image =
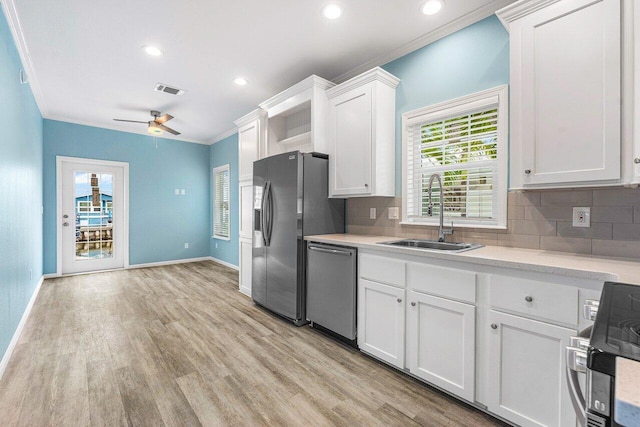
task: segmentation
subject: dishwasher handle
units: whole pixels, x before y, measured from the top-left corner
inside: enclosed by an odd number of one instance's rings
[[[351,256],[353,255],[353,251],[349,250],[333,249],[328,249],[316,246],[308,246],[308,250],[315,251],[325,253],[340,255],[347,256]]]

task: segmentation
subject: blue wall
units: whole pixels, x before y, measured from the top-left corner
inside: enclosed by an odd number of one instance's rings
[[[211,238],[210,255],[215,258],[237,266],[239,265],[239,243],[238,239],[239,233],[239,199],[238,176],[238,134],[236,133],[212,145],[210,152],[210,175],[214,167],[221,166],[226,164],[230,164],[230,183],[231,187],[230,200],[230,241]],[[212,220],[210,220],[210,236],[213,236]],[[210,206],[210,215],[213,219],[212,203]],[[213,192],[211,198],[213,202]]]
[[[42,275],[42,244],[43,240],[41,208],[42,204],[42,119],[28,84],[19,84],[19,72],[22,66],[4,15],[0,9],[0,124],[2,131],[0,138],[0,359],[3,356],[37,284]]]
[[[402,113],[500,85],[509,84],[509,35],[496,16],[492,16],[487,18],[387,64],[381,67],[399,78],[401,82],[396,91],[396,196],[402,195]]]
[[[156,149],[151,136],[116,131],[44,119],[44,273],[56,273],[56,155],[127,162],[129,166],[129,189],[130,265],[209,256],[210,191],[209,146],[160,138]],[[186,195],[175,196],[175,188],[186,190]],[[184,243],[189,243],[189,249],[184,249]]]

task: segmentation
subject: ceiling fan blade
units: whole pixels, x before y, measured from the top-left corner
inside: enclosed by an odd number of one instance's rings
[[[180,132],[176,131],[175,130],[168,127],[164,125],[160,124],[158,124],[158,127],[163,130],[168,132],[174,135],[180,135]]]
[[[161,124],[165,123],[174,118],[174,117],[168,114],[165,114],[161,116],[156,118],[155,121],[156,123]]]
[[[148,123],[148,121],[137,121],[121,119],[112,119],[115,121],[125,122],[138,123]]]

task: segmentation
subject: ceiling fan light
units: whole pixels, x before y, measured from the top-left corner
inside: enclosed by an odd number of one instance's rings
[[[442,8],[444,4],[443,0],[429,0],[425,2],[421,8],[422,13],[426,15],[433,15],[439,12]]]
[[[242,86],[247,85],[248,81],[244,78],[242,77],[238,77],[233,80],[233,82],[237,85]]]
[[[163,130],[159,127],[158,126],[155,122],[150,122],[148,128],[148,133],[155,136],[158,136],[163,134]]]

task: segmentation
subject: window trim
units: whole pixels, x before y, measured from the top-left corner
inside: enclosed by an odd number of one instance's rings
[[[491,99],[497,99],[498,109],[498,139],[497,143],[498,153],[498,179],[495,181],[501,190],[497,191],[497,211],[499,215],[496,221],[489,223],[485,220],[474,220],[456,221],[456,217],[452,218],[456,228],[507,229],[508,157],[509,119],[508,85],[502,85],[496,87],[406,112],[402,114],[402,216],[401,225],[425,226],[432,226],[440,224],[437,218],[419,221],[409,220],[407,203],[408,141],[408,127],[419,121],[434,121],[457,114],[464,114],[471,111],[479,105],[491,103]],[[449,221],[445,213],[445,224]]]
[[[213,233],[212,238],[222,240],[231,241],[231,212],[230,214],[231,206],[231,184],[230,165],[226,164],[213,168],[212,183],[212,227]],[[217,173],[227,171],[229,194],[229,198],[228,203],[229,207],[228,226],[228,235],[217,234],[215,225],[216,221],[216,179]]]

